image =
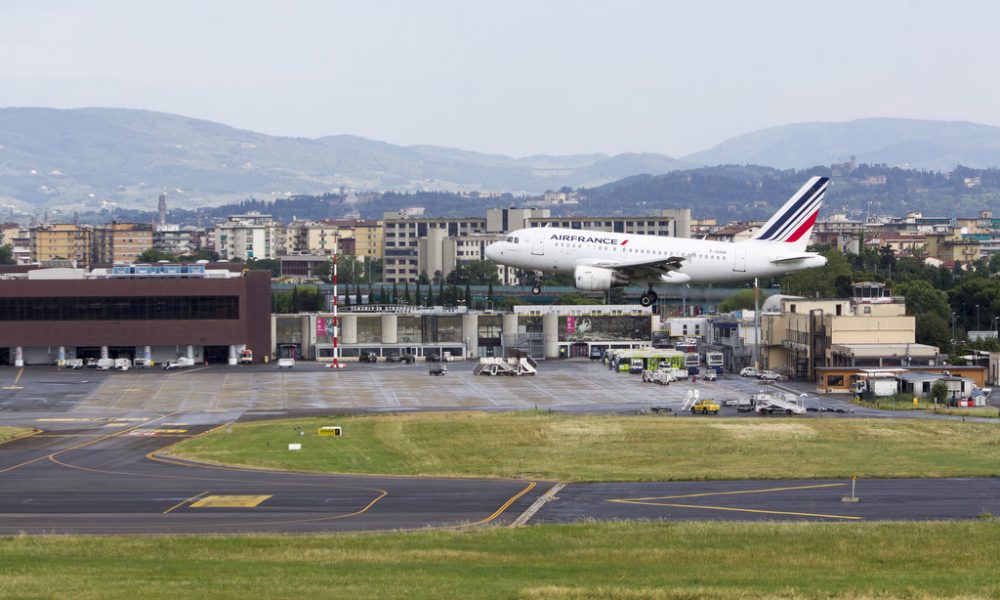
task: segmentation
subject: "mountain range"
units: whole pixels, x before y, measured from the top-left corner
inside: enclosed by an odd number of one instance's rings
[[[0,108],[0,205],[14,211],[93,211],[108,208],[154,208],[158,194],[166,191],[171,206],[191,208],[236,201],[251,197],[268,200],[297,195],[318,195],[340,189],[415,191],[425,190],[500,191],[529,195],[563,187],[594,187],[641,174],[659,174],[706,165],[756,164],[785,169],[802,169],[844,161],[855,155],[858,162],[908,166],[915,169],[949,170],[959,164],[972,167],[1000,167],[1000,127],[961,122],[920,121],[899,119],[865,119],[843,123],[802,123],[766,129],[733,138],[707,150],[678,159],[655,153],[557,155],[540,155],[518,158],[425,145],[401,146],[344,134],[313,139],[271,136],[198,119],[141,110],[97,108],[63,110],[44,108]]]

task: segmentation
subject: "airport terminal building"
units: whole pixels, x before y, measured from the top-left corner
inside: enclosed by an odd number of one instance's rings
[[[48,264],[36,269],[16,268],[0,270],[0,364],[59,364],[61,360],[96,358],[144,358],[158,363],[185,357],[197,362],[234,363],[242,349],[251,349],[258,363],[271,349],[270,309],[272,304],[269,271],[240,271],[241,265],[231,264],[155,265],[129,265],[87,270],[74,268],[67,260],[64,264]]]

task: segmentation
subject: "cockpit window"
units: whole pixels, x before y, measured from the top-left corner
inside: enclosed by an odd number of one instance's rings
[[[513,239],[515,244],[518,244],[519,242],[519,238],[515,237]]]

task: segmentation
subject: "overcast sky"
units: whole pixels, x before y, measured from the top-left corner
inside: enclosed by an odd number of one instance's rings
[[[399,144],[430,144],[518,156],[545,153],[652,151],[678,156],[708,148],[727,138],[769,126],[808,121],[842,121],[873,116],[960,120],[1000,125],[999,35],[1000,3],[985,1],[846,0],[830,1],[590,1],[506,0],[499,2],[428,0],[396,1],[284,0],[280,2],[173,0],[166,2],[122,1],[0,0],[0,106],[82,107],[91,106],[141,108],[198,117],[270,134],[311,137],[347,133]]]

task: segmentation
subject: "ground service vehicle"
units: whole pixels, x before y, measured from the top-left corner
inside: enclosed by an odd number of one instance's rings
[[[114,370],[129,370],[132,365],[132,361],[127,358],[118,358],[114,360]]]
[[[713,369],[707,369],[702,376],[702,379],[708,381],[717,381],[717,372]]]
[[[295,362],[295,358],[278,358],[278,369],[285,368],[290,368],[288,369],[294,368]]]
[[[701,413],[702,414],[718,414],[720,408],[718,404],[711,400],[703,399],[691,406],[691,412],[695,414]]]
[[[773,371],[769,370],[764,370],[759,373],[758,378],[763,380],[774,381],[779,381],[783,380],[783,376]]]
[[[629,365],[629,369],[628,369],[631,374],[641,374],[645,369],[645,360],[638,358],[630,359]]]
[[[429,375],[436,375],[441,376],[447,374],[447,366],[442,364],[437,364],[429,367]]]
[[[240,364],[253,364],[253,351],[249,349],[245,349],[240,352],[239,361]]]
[[[752,367],[748,366],[743,368],[740,372],[740,376],[745,377],[759,377],[760,371],[756,367]]]
[[[375,363],[379,360],[377,354],[370,352],[361,352],[359,359],[360,362],[371,363]]]
[[[180,357],[178,358],[164,363],[163,368],[165,370],[172,370],[190,367],[194,365],[194,360],[186,357]]]
[[[63,367],[70,369],[78,369],[83,368],[84,363],[82,359],[67,359],[63,361]]]

